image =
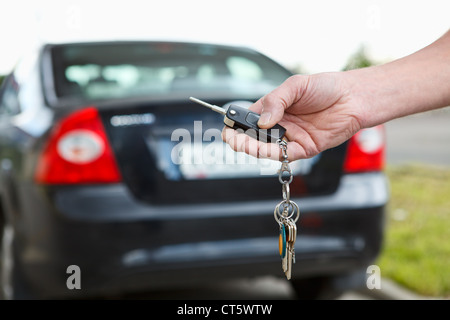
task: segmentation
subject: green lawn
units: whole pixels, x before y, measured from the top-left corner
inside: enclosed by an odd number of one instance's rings
[[[440,297],[450,297],[450,168],[435,167],[426,165],[410,165],[406,166],[389,166],[386,171],[390,181],[391,195],[386,222],[387,229],[383,251],[377,263],[380,267],[382,276],[390,279],[422,295]]]

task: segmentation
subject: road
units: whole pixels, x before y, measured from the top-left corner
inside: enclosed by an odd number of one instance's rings
[[[390,121],[386,125],[387,149],[387,163],[396,165],[401,164],[419,162],[442,166],[450,166],[450,106],[443,109],[410,116]]]
[[[164,290],[140,294],[136,294],[117,298],[124,299],[167,300],[295,300],[296,296],[287,279],[268,276],[253,279],[239,280],[225,282],[217,281],[217,283],[201,285],[188,288],[173,290]],[[349,291],[340,296],[337,300],[409,300],[426,299],[428,298],[419,296],[401,287],[389,280],[381,278],[381,289],[363,289],[359,291]]]

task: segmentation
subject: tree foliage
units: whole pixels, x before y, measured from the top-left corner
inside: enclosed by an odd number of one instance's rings
[[[361,46],[348,60],[346,65],[343,69],[344,71],[368,67],[376,64],[372,59],[371,60],[367,54],[367,51],[365,47],[365,46]]]

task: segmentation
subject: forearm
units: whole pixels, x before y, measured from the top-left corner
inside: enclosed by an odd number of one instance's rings
[[[347,72],[352,95],[360,102],[361,112],[361,127],[370,127],[399,117],[443,107],[450,105],[450,30],[439,39],[427,47],[415,53],[401,59],[383,65],[362,69]]]

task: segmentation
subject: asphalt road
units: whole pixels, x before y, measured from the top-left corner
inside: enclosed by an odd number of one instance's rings
[[[419,162],[442,166],[450,166],[450,106],[443,109],[396,119],[386,123],[387,151],[387,163],[394,165]]]
[[[213,284],[207,284],[180,289],[164,290],[118,297],[114,297],[119,299],[168,300],[293,300],[297,299],[294,291],[287,279],[268,276],[251,279],[239,280],[224,282],[218,281]],[[381,278],[381,289],[364,289],[357,291],[348,291],[336,299],[338,300],[418,300],[427,299],[427,297],[421,297],[399,286],[390,280]]]

